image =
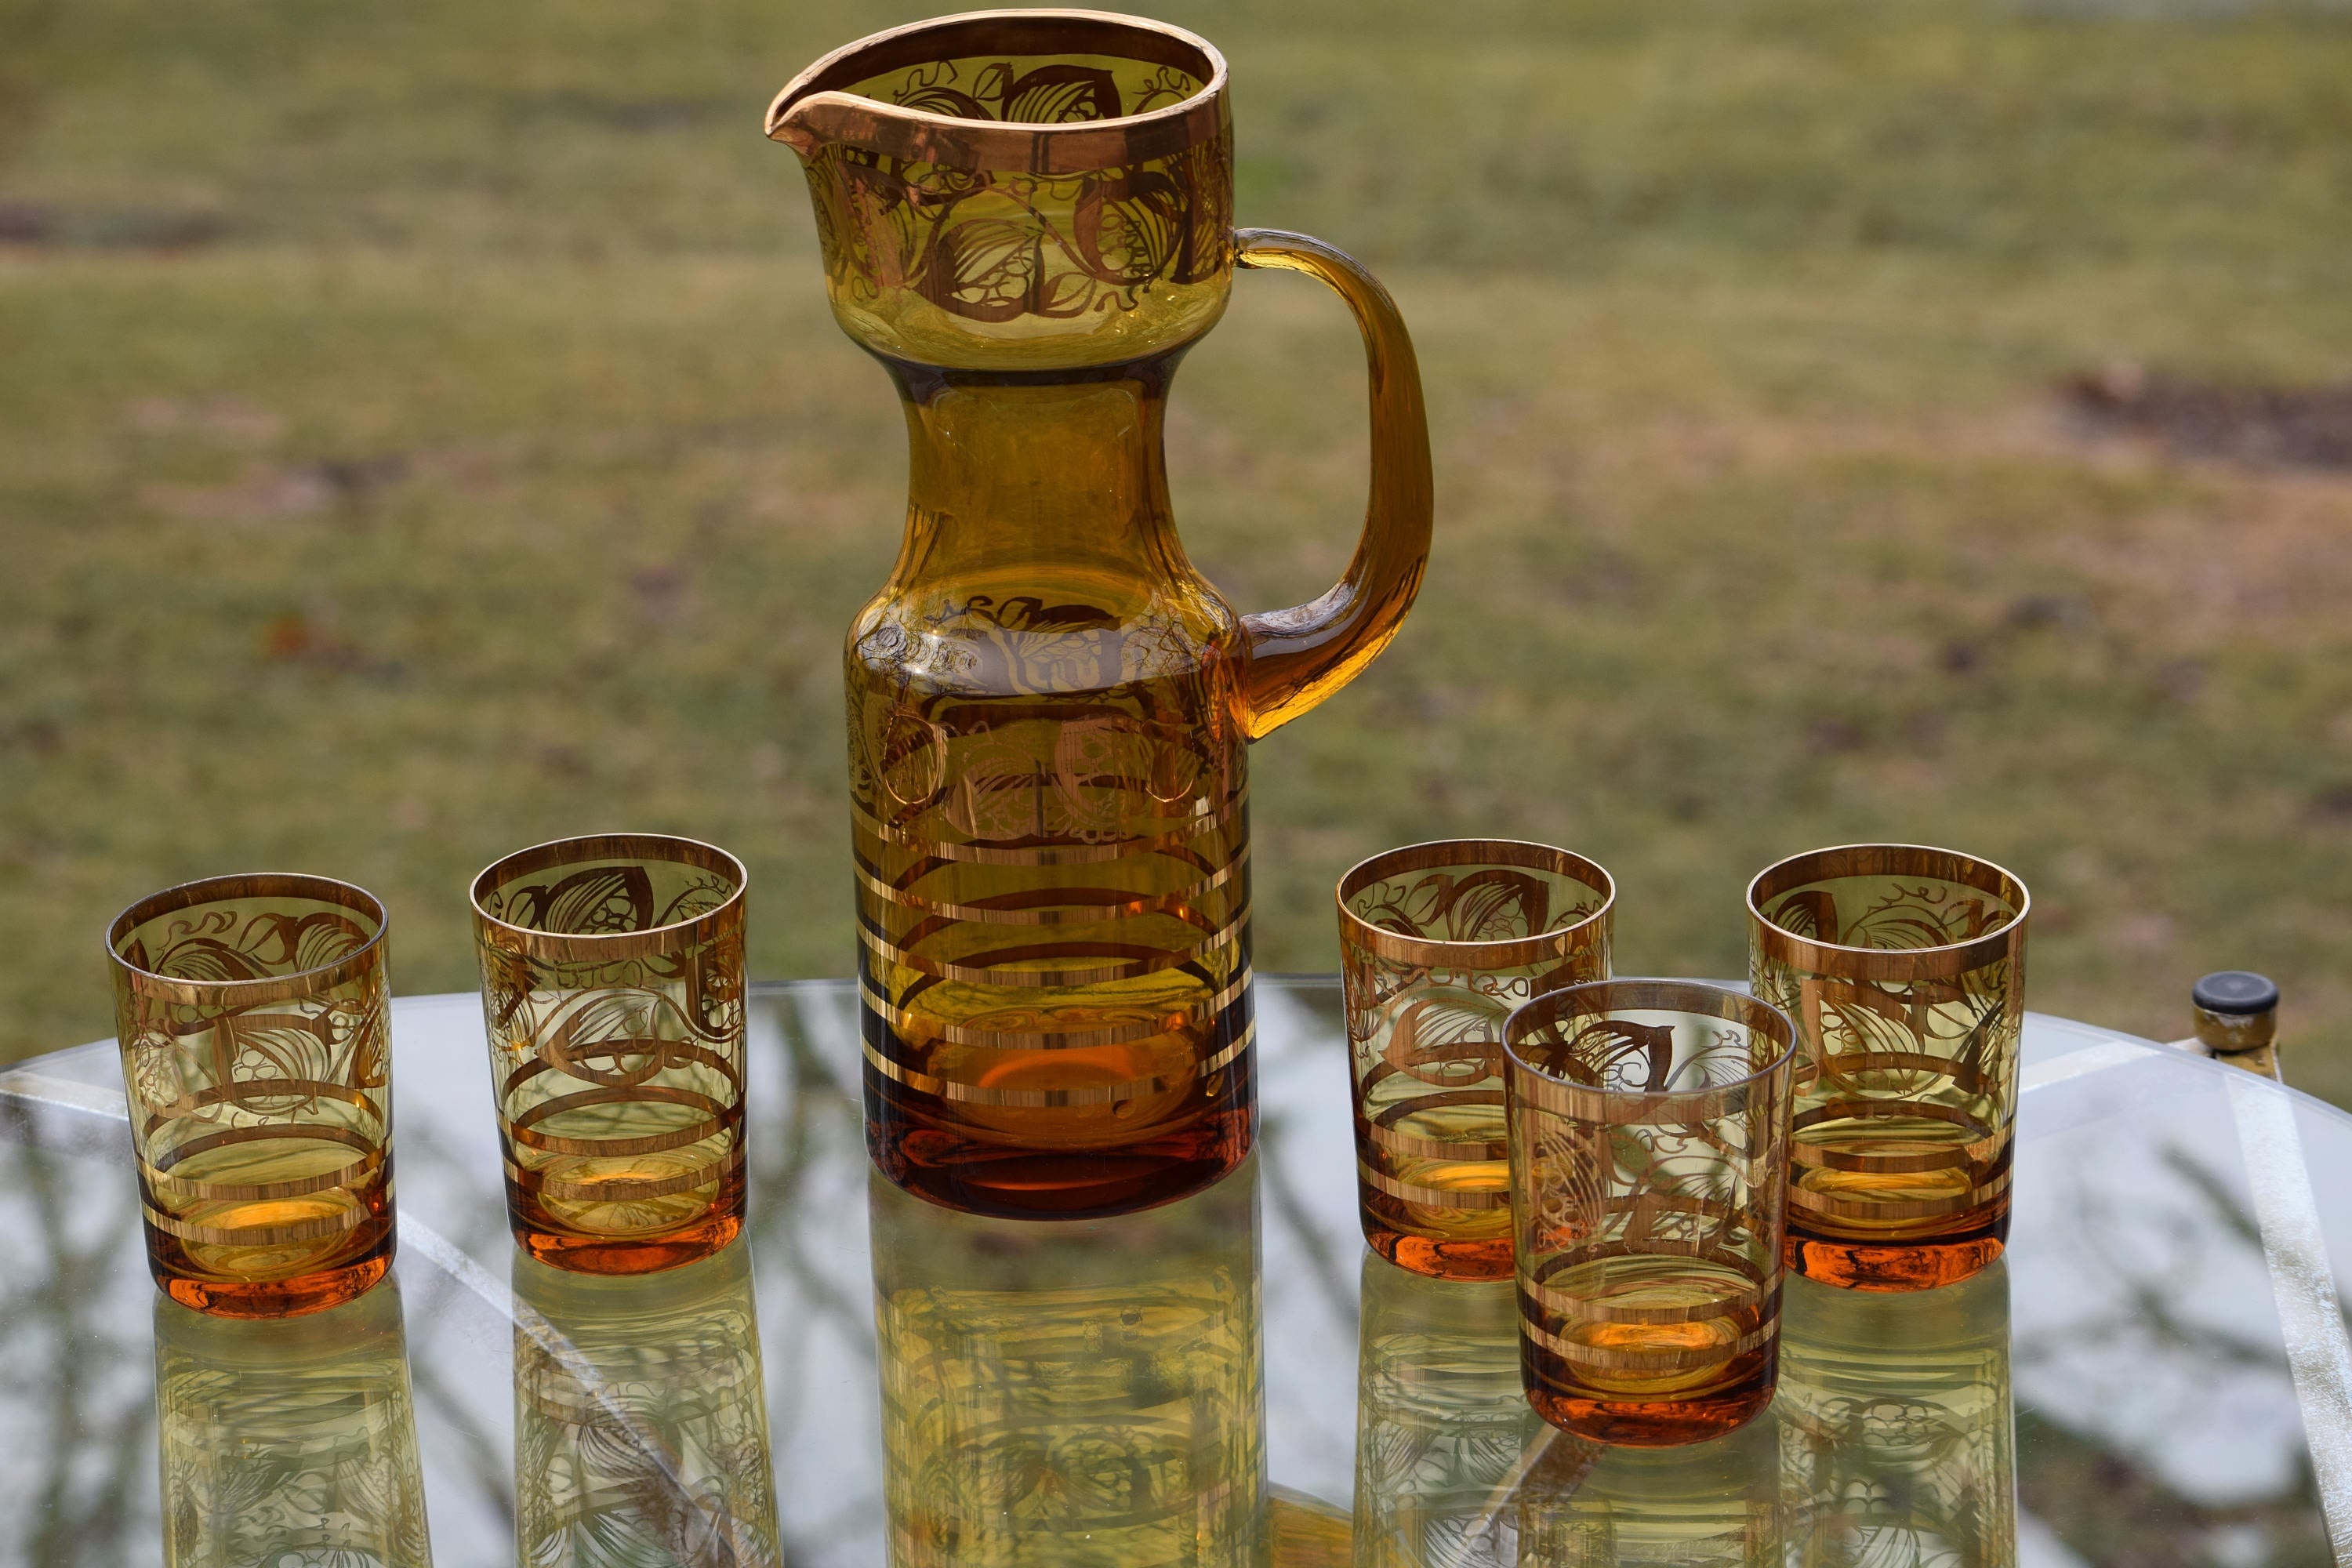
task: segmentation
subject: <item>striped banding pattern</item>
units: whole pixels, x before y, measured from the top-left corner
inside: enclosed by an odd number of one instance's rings
[[[939,1115],[1087,1110],[1182,1096],[1244,1058],[1255,1038],[1249,1018],[1249,887],[1244,793],[1237,790],[1175,826],[1129,832],[1100,843],[982,844],[934,841],[858,811],[854,817],[866,1066],[878,1079],[939,1102]],[[909,812],[909,820],[935,823],[937,812]]]
[[[1726,988],[1682,982],[1607,981],[1556,990],[1518,1008],[1507,1022],[1507,1100],[1518,1292],[1524,1338],[1565,1393],[1598,1399],[1626,1397],[1647,1382],[1685,1379],[1719,1366],[1728,1379],[1777,1333],[1783,1231],[1788,1110],[1795,1028],[1780,1010]]]
[[[1993,863],[1949,850],[1906,845],[1863,845],[1812,851],[1767,868],[1748,889],[1753,990],[1790,1013],[1800,1030],[1792,1150],[1792,1219],[1805,1234],[1855,1240],[1932,1240],[1944,1222],[1967,1229],[2006,1202],[2017,1090],[2028,890],[2016,877]],[[1921,1186],[1935,1173],[1951,1173],[1940,1190]]]
[[[108,949],[116,979],[117,1019],[144,1217],[152,1237],[177,1243],[157,1257],[158,1267],[189,1279],[250,1284],[327,1268],[373,1250],[392,1226],[385,912],[374,896],[342,881],[295,874],[264,873],[215,878],[164,890],[127,908],[109,928]]]
[[[509,1194],[534,1201],[528,1225],[602,1236],[606,1220],[582,1215],[580,1206],[655,1202],[708,1189],[716,1200],[742,1168],[744,1030],[743,936],[747,877],[736,858],[709,844],[656,835],[608,835],[560,841],[517,853],[488,868],[474,882],[475,925],[485,983],[485,1008]],[[695,1222],[699,1215],[682,1207],[649,1230],[640,1215],[609,1222],[633,1239]]]
[[[1508,1205],[1501,1042],[1503,1019],[1520,1003],[1559,986],[1603,978],[1608,971],[1614,883],[1599,865],[1566,850],[1517,840],[1439,841],[1394,849],[1357,865],[1336,889],[1354,1087],[1360,1189],[1368,1235],[1387,1228],[1436,1241],[1507,1236]]]

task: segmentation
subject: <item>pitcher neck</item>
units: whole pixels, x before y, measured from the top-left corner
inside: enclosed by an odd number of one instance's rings
[[[902,587],[927,581],[1099,578],[1106,584],[1155,582],[1191,573],[1172,530],[1162,447],[1165,392],[1182,347],[1143,359],[1097,367],[1048,372],[954,371],[885,358],[903,399],[909,437],[909,506],[906,535],[894,578]]]

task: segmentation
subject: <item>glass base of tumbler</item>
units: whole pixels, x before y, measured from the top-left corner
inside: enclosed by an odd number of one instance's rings
[[[509,1228],[519,1247],[539,1262],[574,1273],[611,1276],[644,1275],[681,1267],[717,1254],[733,1243],[742,1231],[745,1194],[743,1169],[739,1162],[719,1181],[717,1196],[691,1222],[651,1234],[595,1234],[564,1227],[549,1216],[535,1194],[523,1192],[509,1180],[507,1191]]]
[[[395,1232],[387,1215],[376,1235],[361,1252],[331,1266],[282,1278],[260,1280],[230,1280],[193,1276],[174,1270],[171,1259],[183,1256],[176,1239],[148,1227],[150,1271],[159,1289],[180,1304],[212,1316],[246,1319],[277,1319],[318,1312],[356,1300],[378,1284],[389,1271],[395,1252]]]
[[[1784,1254],[1788,1270],[1824,1284],[1864,1291],[1897,1292],[1930,1289],[1957,1283],[1978,1274],[2003,1255],[2010,1215],[2007,1194],[1963,1216],[1965,1226],[1934,1237],[1863,1238],[1822,1235],[1800,1227],[1792,1215]]]
[[[1528,1378],[1528,1403],[1551,1426],[1574,1436],[1609,1446],[1648,1448],[1676,1447],[1711,1440],[1741,1426],[1764,1410],[1774,1397],[1777,1380],[1777,1355],[1753,1356],[1753,1368],[1731,1384],[1703,1394],[1655,1400],[1595,1398],[1564,1393],[1537,1378]]]
[[[1481,1281],[1508,1279],[1514,1272],[1515,1247],[1510,1236],[1468,1239],[1436,1238],[1402,1232],[1381,1223],[1370,1210],[1362,1212],[1362,1227],[1368,1245],[1381,1257],[1400,1268],[1423,1276],[1451,1280]]]

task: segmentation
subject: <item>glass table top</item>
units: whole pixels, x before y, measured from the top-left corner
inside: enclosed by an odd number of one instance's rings
[[[856,993],[845,981],[759,986],[752,1016],[748,1236],[719,1258],[639,1281],[580,1280],[517,1258],[505,1228],[480,1011],[473,995],[403,998],[394,1007],[399,1251],[393,1286],[334,1311],[280,1324],[219,1323],[163,1301],[145,1274],[114,1050],[102,1041],[0,1073],[0,1563],[159,1563],[168,1510],[184,1563],[363,1563],[506,1564],[534,1563],[2325,1563],[2352,1517],[2352,1369],[2337,1282],[2352,1237],[2352,1120],[2322,1103],[2184,1053],[2045,1016],[2028,1018],[2012,1243],[2004,1263],[1969,1284],[1912,1297],[1862,1297],[1790,1281],[1780,1396],[1740,1433],[1689,1450],[1601,1452],[1544,1428],[1518,1396],[1511,1288],[1423,1281],[1370,1256],[1357,1232],[1345,1053],[1335,980],[1260,978],[1262,1140],[1240,1172],[1195,1198],[1118,1221],[1018,1223],[956,1216],[869,1180],[859,1117]]]

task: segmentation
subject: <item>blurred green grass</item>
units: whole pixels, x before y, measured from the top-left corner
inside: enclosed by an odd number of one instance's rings
[[[1307,229],[1363,254],[1393,286],[1421,347],[1440,471],[1437,553],[1413,620],[1373,671],[1255,758],[1258,962],[1273,971],[1333,967],[1329,885],[1353,858],[1402,839],[1493,831],[1572,844],[1618,873],[1626,971],[1741,972],[1743,882],[1764,861],[1816,844],[1884,836],[1951,843],[2004,860],[2036,889],[2031,1005],[2169,1037],[2203,969],[2262,967],[2286,987],[2290,1078],[2352,1101],[2352,479],[2189,462],[2073,427],[2052,395],[2059,378],[2121,358],[2233,383],[2341,379],[2352,363],[2352,19],[2339,9],[2065,10],[1961,3],[1219,4],[1163,5],[1234,63],[1242,220]],[[905,458],[887,384],[826,319],[800,178],[757,127],[772,91],[824,48],[921,13],[907,6],[560,4],[157,7],[116,0],[0,0],[0,1054],[23,1055],[110,1031],[101,924],[141,891],[223,868],[299,866],[361,880],[392,903],[400,991],[470,986],[464,880],[505,848],[617,824],[710,837],[752,864],[757,973],[845,973],[851,964],[837,639],[895,551]],[[1306,283],[1255,275],[1178,382],[1171,466],[1192,554],[1243,609],[1307,598],[1344,562],[1362,500],[1361,366],[1339,308]]]

